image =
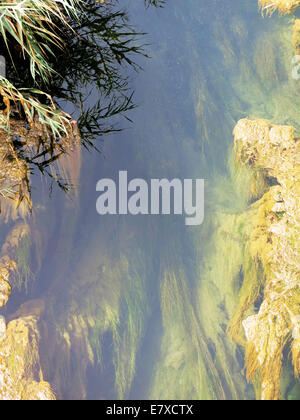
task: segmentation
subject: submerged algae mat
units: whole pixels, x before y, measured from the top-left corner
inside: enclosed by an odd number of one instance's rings
[[[299,134],[300,83],[291,78],[291,60],[293,56],[292,25],[287,18],[262,19],[255,1],[222,1],[186,0],[183,8],[180,0],[174,0],[164,10],[152,14],[148,24],[139,6],[131,5],[138,24],[151,34],[150,62],[144,64],[145,72],[137,77],[135,84],[141,106],[135,110],[132,130],[116,136],[105,144],[106,160],[94,154],[83,159],[82,177],[78,201],[71,203],[61,193],[52,197],[36,198],[40,205],[40,213],[35,216],[33,232],[38,232],[40,270],[26,297],[18,294],[16,301],[38,297],[46,301],[40,357],[45,379],[50,383],[58,398],[71,399],[82,398],[225,399],[254,399],[257,388],[247,382],[244,366],[244,347],[232,343],[227,333],[228,322],[237,309],[244,278],[242,267],[249,266],[249,275],[262,275],[252,271],[243,247],[244,235],[252,221],[240,216],[248,209],[253,178],[246,168],[236,168],[234,164],[232,131],[238,120],[245,117],[264,118],[278,124],[291,124]],[[206,215],[204,224],[198,228],[186,228],[182,219],[175,217],[113,217],[102,219],[95,212],[95,184],[100,177],[114,177],[119,169],[128,168],[131,177],[156,178],[206,178]],[[300,399],[300,390],[292,372],[290,356],[286,353],[282,378],[281,398]],[[249,310],[249,316],[258,310],[253,303]],[[261,183],[257,198],[267,187]],[[7,310],[13,307],[13,297]]]

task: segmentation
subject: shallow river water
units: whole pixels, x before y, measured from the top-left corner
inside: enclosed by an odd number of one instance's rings
[[[255,0],[172,0],[162,9],[144,9],[142,2],[131,0],[127,5],[133,25],[143,33],[149,58],[137,58],[144,70],[130,76],[137,106],[129,115],[133,122],[125,122],[126,129],[101,139],[101,154],[83,152],[78,198],[70,200],[57,189],[49,198],[48,189],[38,184],[32,193],[37,210],[33,223],[36,233],[32,271],[37,272],[30,281],[27,294],[23,291],[14,293],[3,314],[7,316],[15,311],[21,303],[36,298],[45,300],[46,310],[42,320],[43,340],[40,353],[46,380],[50,382],[57,396],[64,399],[124,399],[255,399],[255,389],[245,378],[243,349],[230,341],[225,329],[237,305],[241,281],[240,264],[243,257],[240,241],[236,235],[235,216],[247,207],[247,196],[243,182],[233,171],[233,129],[239,119],[247,117],[266,118],[275,123],[293,124],[299,130],[299,100],[294,98],[300,87],[292,78],[292,52],[290,20],[284,17],[262,18]],[[100,216],[96,211],[96,184],[100,178],[118,179],[119,171],[128,171],[129,179],[142,178],[149,182],[154,178],[205,179],[205,216],[201,226],[186,226],[184,215]],[[282,396],[287,399],[293,390],[298,389],[287,359]]]

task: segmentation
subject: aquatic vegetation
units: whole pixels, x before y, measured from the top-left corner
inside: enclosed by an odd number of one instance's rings
[[[20,290],[24,289],[27,294],[29,290],[29,286],[34,279],[34,275],[31,270],[30,266],[31,262],[31,247],[32,245],[30,235],[27,235],[22,237],[16,250],[16,258],[15,258],[17,266],[16,287]]]
[[[254,57],[254,63],[255,69],[259,78],[265,86],[267,88],[271,88],[278,85],[279,81],[279,77],[278,64],[279,66],[277,52],[278,45],[275,44],[273,38],[268,38],[262,45],[258,39],[257,41],[258,45],[257,46]]]
[[[24,222],[17,222],[8,234],[1,248],[0,261],[0,285],[1,293],[0,306],[5,306],[11,293],[11,289],[15,287],[20,289],[24,286],[25,290],[28,290],[29,282],[32,277],[31,271],[29,267],[31,262],[30,253],[31,242],[30,237],[30,230],[29,225]]]
[[[296,19],[293,28],[293,40],[294,50],[296,54],[296,55],[300,55],[300,19]]]
[[[229,343],[217,334],[208,334],[206,320],[201,319],[201,323],[199,322],[197,306],[193,305],[193,301],[186,276],[182,269],[176,274],[172,272],[165,272],[161,285],[161,299],[162,321],[165,332],[161,344],[161,355],[156,367],[150,392],[150,398],[159,399],[169,398],[178,399],[184,398],[207,400],[212,399],[216,400],[235,399],[242,398],[242,377],[232,377],[225,367],[229,360],[233,361],[234,355]],[[207,296],[210,302],[211,296]]]
[[[61,311],[61,317],[52,336],[43,338],[46,340],[51,339],[54,348],[50,354],[45,347],[46,356],[43,365],[59,395],[68,395],[83,399],[87,398],[88,386],[88,374],[92,368],[96,375],[104,375],[109,361],[115,373],[111,376],[104,390],[94,390],[98,399],[101,391],[108,397],[114,395],[122,399],[128,397],[131,385],[136,372],[136,358],[144,332],[145,325],[144,321],[149,310],[146,297],[146,286],[145,269],[138,264],[138,255],[132,256],[131,265],[125,255],[118,259],[106,257],[107,251],[101,248],[91,256],[86,254],[91,263],[85,266],[81,264],[77,267],[81,280],[81,285],[78,290],[78,284],[69,284],[72,302],[66,301],[73,307],[66,318],[65,311]],[[93,293],[81,293],[82,299],[78,300],[78,294],[82,286]],[[62,310],[66,303],[62,301]],[[72,363],[76,359],[76,366]],[[52,311],[49,307],[48,313]]]
[[[145,0],[145,2],[146,6],[150,6],[151,5],[157,7],[162,7],[166,2],[166,0]]]
[[[180,399],[184,395],[190,398],[196,398],[210,399],[214,398],[225,399],[222,387],[205,343],[191,303],[186,281],[185,274],[181,271],[177,275],[173,272],[164,272],[161,287],[161,299],[162,321],[165,332],[162,342],[161,363],[156,367],[153,388],[151,392],[151,398],[157,398],[162,399],[166,397],[173,399]],[[171,389],[167,386],[170,381],[181,385],[178,387],[172,387]],[[191,378],[190,371],[194,371],[195,377]],[[215,386],[210,383],[213,382]]]

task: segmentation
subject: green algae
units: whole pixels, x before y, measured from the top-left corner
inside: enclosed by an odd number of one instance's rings
[[[34,275],[30,267],[32,258],[31,257],[31,253],[32,243],[30,234],[29,234],[22,237],[18,246],[16,250],[16,254],[17,272],[14,286],[20,291],[24,289],[27,294],[29,291],[29,287],[33,286]]]
[[[296,384],[295,384],[293,388],[288,392],[287,396],[287,400],[300,400],[300,384],[298,383]]]
[[[191,399],[225,399],[225,395],[221,381],[217,371],[214,365],[213,359],[205,342],[205,338],[198,322],[194,307],[191,303],[192,299],[187,283],[184,272],[180,269],[177,274],[170,272],[165,272],[162,280],[161,289],[161,298],[162,320],[165,334],[162,340],[161,358],[162,362],[157,365],[150,398],[157,399],[171,398],[172,399],[182,399],[182,395]],[[180,385],[176,387],[172,387],[172,383]],[[190,372],[194,372],[192,376]]]

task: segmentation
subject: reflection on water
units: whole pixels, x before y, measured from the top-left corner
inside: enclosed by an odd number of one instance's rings
[[[80,21],[75,20],[58,35],[62,37],[61,44],[50,44],[52,52],[48,57],[50,68],[54,69],[49,79],[33,73],[29,60],[14,44],[16,40],[8,34],[6,39],[0,38],[0,49],[6,57],[6,72],[9,77],[7,88],[1,91],[1,109],[11,113],[11,127],[14,137],[13,145],[17,158],[24,160],[31,169],[37,169],[55,179],[64,189],[68,188],[68,182],[77,181],[67,174],[56,171],[54,176],[51,170],[55,162],[62,162],[61,155],[76,146],[76,135],[74,127],[69,127],[70,118],[65,114],[60,115],[56,108],[67,110],[78,123],[78,128],[82,144],[87,148],[100,148],[99,138],[120,129],[120,124],[116,124],[116,116],[124,115],[135,107],[128,84],[128,76],[123,68],[125,64],[136,70],[135,56],[144,54],[140,36],[129,23],[127,13],[113,6],[96,4],[94,0],[87,0],[82,7]],[[48,130],[30,117],[35,109],[42,122],[49,122]],[[40,103],[26,93],[32,89]],[[8,100],[17,102],[12,109],[6,105]],[[59,132],[64,138],[58,142],[57,139]],[[43,111],[46,106],[51,106],[47,113]],[[28,125],[21,123],[26,116]],[[63,175],[69,176],[65,181]],[[25,93],[21,89],[26,86]],[[51,96],[55,99],[53,105]]]
[[[174,0],[163,9],[146,11],[133,0],[127,4],[136,27],[148,32],[150,61],[138,60],[145,68],[133,81],[139,106],[131,114],[134,124],[130,129],[112,135],[103,145],[103,155],[83,153],[78,199],[70,201],[58,190],[49,199],[47,191],[33,190],[33,200],[39,208],[33,220],[31,242],[24,241],[19,251],[29,294],[15,292],[6,309],[6,314],[13,313],[20,303],[35,298],[44,300],[46,307],[42,320],[41,360],[46,380],[50,382],[59,398],[70,399],[80,398],[227,399],[254,399],[256,390],[245,380],[243,347],[232,344],[226,331],[230,319],[237,307],[244,258],[239,214],[247,208],[250,178],[246,172],[237,173],[232,159],[233,127],[240,118],[255,116],[293,125],[299,130],[298,116],[300,87],[290,77],[290,59],[293,54],[289,39],[290,26],[287,19],[263,20],[257,12],[256,2],[231,0],[223,1],[186,0],[183,7],[181,0]],[[206,178],[206,219],[201,227],[187,228],[179,216],[98,216],[95,207],[96,198],[95,185],[100,178],[116,178],[120,170],[128,170],[130,178]],[[299,387],[293,378],[287,357],[282,387],[283,396],[296,399],[300,396]],[[92,91],[88,104],[96,102]],[[88,125],[88,112],[83,122]],[[32,258],[31,267],[25,262]],[[30,281],[34,271],[35,282]]]

